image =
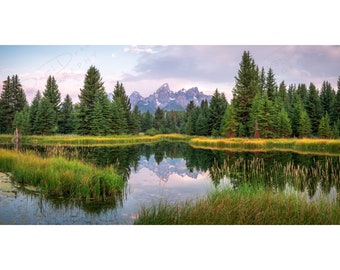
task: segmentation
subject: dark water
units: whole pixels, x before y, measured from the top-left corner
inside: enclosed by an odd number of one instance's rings
[[[337,191],[340,187],[339,178],[340,158],[336,156],[304,155],[288,152],[237,152],[195,149],[184,143],[170,143],[164,142],[150,145],[139,145],[119,147],[64,147],[46,146],[42,147],[24,146],[23,150],[28,149],[36,151],[39,155],[46,156],[58,154],[70,158],[77,158],[101,166],[114,165],[126,180],[126,187],[124,191],[116,196],[115,200],[107,202],[79,202],[57,198],[46,198],[35,193],[20,188],[16,194],[9,195],[0,192],[0,224],[133,224],[141,205],[149,205],[162,199],[172,202],[198,198],[211,190],[227,185],[232,189],[246,181],[253,183],[259,181],[266,186],[276,190],[287,190],[306,193],[309,199],[318,199],[321,195],[337,201]],[[249,169],[242,171],[243,166],[253,166],[254,160],[259,168],[257,174],[248,174]],[[293,177],[283,176],[288,168],[292,168],[297,175]],[[235,168],[240,168],[234,173]]]

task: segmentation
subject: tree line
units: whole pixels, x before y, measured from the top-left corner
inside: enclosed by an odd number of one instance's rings
[[[17,128],[21,134],[28,135],[73,134],[86,135],[137,134],[142,132],[149,135],[160,133],[179,133],[193,135],[223,137],[283,138],[292,137],[306,137],[339,138],[340,124],[340,76],[337,82],[337,91],[335,91],[329,82],[324,80],[320,92],[312,82],[308,87],[304,84],[292,85],[287,86],[284,81],[277,85],[274,72],[270,67],[268,72],[258,67],[249,52],[245,51],[242,56],[233,91],[233,98],[229,104],[224,94],[216,89],[210,101],[204,100],[198,106],[192,101],[188,104],[185,111],[164,111],[158,107],[153,115],[148,111],[142,114],[137,107],[131,108],[131,104],[124,87],[119,81],[113,86],[112,101],[109,98],[99,71],[95,66],[91,66],[86,73],[83,86],[80,90],[79,103],[73,104],[71,97],[67,95],[62,101],[58,85],[54,77],[49,75],[43,92],[37,91],[31,105],[28,104],[23,88],[17,75],[9,76],[3,83],[3,90],[0,97],[0,133],[12,133]]]

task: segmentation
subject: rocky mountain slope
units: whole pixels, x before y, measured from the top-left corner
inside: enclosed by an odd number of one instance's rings
[[[165,83],[157,89],[154,93],[145,98],[141,96],[139,92],[136,91],[131,94],[130,99],[131,106],[133,109],[136,104],[141,112],[146,112],[148,109],[150,113],[154,113],[158,107],[164,110],[185,110],[186,107],[191,100],[194,101],[195,105],[200,105],[202,100],[206,99],[210,101],[212,95],[206,95],[202,92],[200,92],[196,86],[187,90],[183,89],[176,92],[170,91],[169,84]]]

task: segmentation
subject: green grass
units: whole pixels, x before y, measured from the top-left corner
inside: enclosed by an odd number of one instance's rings
[[[11,172],[16,182],[23,184],[35,185],[44,194],[50,196],[60,196],[77,199],[95,200],[102,199],[106,200],[115,194],[115,192],[120,191],[124,188],[124,182],[123,177],[117,174],[114,168],[110,167],[106,168],[101,168],[75,160],[70,160],[60,157],[55,157],[43,158],[32,152],[22,153],[10,150],[0,149],[0,170],[6,172]]]
[[[260,225],[295,225],[340,224],[340,207],[338,203],[324,200],[308,202],[304,195],[281,192],[275,192],[262,187],[254,187],[246,184],[241,186],[236,190],[228,189],[227,188],[210,193],[207,197],[193,201],[188,201],[181,203],[171,204],[163,201],[153,205],[142,207],[138,214],[138,218],[134,223],[139,225],[143,224],[148,225],[169,225],[173,224],[180,225]]]
[[[89,145],[93,146],[98,145],[104,146],[105,145],[128,145],[135,144],[150,143],[164,141],[186,141],[190,138],[186,135],[174,134],[160,134],[155,136],[139,135],[132,135],[92,136],[68,135],[41,136],[25,136],[21,141],[26,144],[41,145],[77,145],[75,146]],[[8,136],[3,135],[2,138],[0,136],[0,141],[8,141]]]
[[[41,145],[75,145],[79,146],[86,145],[126,145],[158,142],[163,141],[187,142],[194,147],[224,150],[229,149],[244,151],[245,150],[261,150],[266,151],[270,150],[293,151],[301,153],[340,154],[340,139],[310,139],[306,138],[300,139],[293,138],[283,139],[258,139],[236,138],[216,138],[191,136],[180,134],[159,134],[154,136],[142,135],[120,135],[98,136],[63,135],[39,136],[24,136],[21,141],[26,144]],[[12,135],[0,135],[0,143],[5,144],[11,143]]]
[[[218,149],[250,150],[262,150],[266,151],[270,150],[293,151],[301,153],[302,152],[307,153],[320,153],[325,154],[329,153],[338,154],[340,153],[340,139],[306,139],[308,138],[298,139],[294,138],[288,139],[257,139],[235,138],[226,139],[224,138],[217,138],[200,137],[196,138],[192,138],[190,141],[190,145],[201,148]]]

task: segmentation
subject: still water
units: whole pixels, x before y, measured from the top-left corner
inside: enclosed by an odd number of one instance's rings
[[[144,145],[105,147],[61,147],[49,146],[39,147],[27,146],[23,148],[33,150],[43,156],[59,154],[71,158],[76,158],[101,166],[114,165],[127,181],[124,191],[118,194],[115,199],[108,202],[86,202],[66,200],[61,198],[47,198],[22,187],[13,187],[16,192],[2,192],[0,186],[0,224],[80,224],[133,224],[137,214],[142,205],[149,205],[163,199],[169,202],[184,201],[188,199],[194,200],[205,195],[210,191],[225,186],[236,188],[243,181],[252,181],[252,174],[256,180],[260,179],[266,185],[273,189],[286,190],[292,190],[306,193],[309,199],[316,199],[322,194],[332,200],[337,200],[337,192],[340,188],[338,178],[340,160],[338,156],[329,157],[317,155],[304,155],[288,152],[237,152],[195,149],[184,143],[162,143]],[[298,175],[293,179],[286,175],[288,170]],[[251,170],[247,167],[246,173],[241,171],[243,166],[251,166]],[[241,168],[235,173],[229,173],[236,168]],[[248,175],[250,170],[258,171]]]

